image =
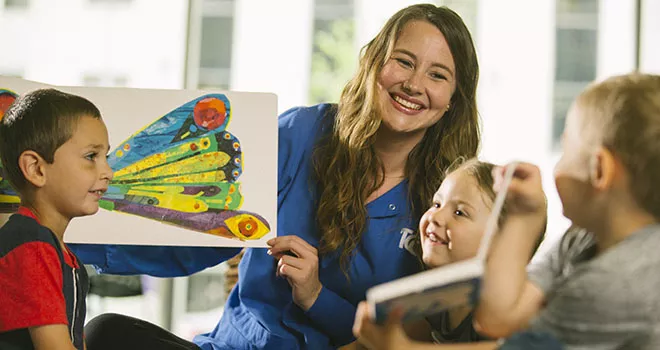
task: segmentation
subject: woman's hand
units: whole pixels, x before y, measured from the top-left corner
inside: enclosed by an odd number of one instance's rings
[[[397,310],[392,311],[388,318],[385,325],[381,326],[375,325],[372,320],[367,303],[363,301],[358,306],[355,320],[353,328],[353,332],[356,337],[358,342],[370,349],[409,349],[413,343],[406,335],[401,322],[401,312]]]
[[[267,242],[270,247],[267,253],[278,260],[277,265],[277,275],[286,277],[292,288],[293,302],[305,311],[309,310],[314,304],[322,289],[318,273],[318,250],[299,237],[291,234],[287,236],[280,236],[272,239]]]

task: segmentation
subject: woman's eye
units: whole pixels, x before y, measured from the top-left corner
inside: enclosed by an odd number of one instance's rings
[[[464,212],[462,210],[458,210],[458,209],[454,211],[454,214],[460,216],[466,216]]]
[[[408,67],[408,68],[412,67],[412,63],[409,61],[404,59],[398,58],[396,58],[396,61],[403,66]]]
[[[433,79],[438,80],[446,80],[446,78],[443,74],[437,73],[432,73],[431,76]]]
[[[440,204],[438,203],[433,203],[432,206],[432,208],[440,208]]]

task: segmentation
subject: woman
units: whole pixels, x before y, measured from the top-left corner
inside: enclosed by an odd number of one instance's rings
[[[293,108],[279,117],[278,237],[268,242],[270,249],[248,249],[240,264],[239,283],[230,294],[220,322],[212,332],[195,337],[194,343],[203,349],[322,349],[338,347],[353,341],[352,326],[358,302],[364,299],[366,290],[374,285],[420,271],[421,265],[409,249],[408,238],[413,239],[416,225],[443,178],[443,171],[455,158],[476,156],[480,139],[475,95],[478,78],[478,63],[470,34],[460,17],[448,8],[431,5],[414,5],[397,12],[363,49],[357,73],[344,89],[337,106],[326,104],[305,108]],[[81,257],[97,264],[102,271],[113,273],[147,273],[159,276],[187,275],[218,263],[237,251],[223,248],[78,247],[77,252]],[[100,334],[105,320],[94,320],[91,334]]]

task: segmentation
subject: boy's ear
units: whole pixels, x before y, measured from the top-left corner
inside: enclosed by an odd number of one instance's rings
[[[30,183],[36,187],[39,188],[44,186],[46,182],[46,177],[45,166],[46,162],[37,152],[30,150],[26,150],[19,156],[18,163],[20,169],[28,183]]]
[[[607,147],[600,146],[592,155],[590,161],[590,182],[594,188],[600,191],[606,190],[611,187],[617,175],[617,162],[613,153]]]

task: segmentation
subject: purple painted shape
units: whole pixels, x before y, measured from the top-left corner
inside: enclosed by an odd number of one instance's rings
[[[146,206],[118,200],[114,200],[115,206],[115,210],[130,214],[136,215],[170,223],[201,232],[207,232],[221,227],[231,231],[224,221],[232,217],[242,214],[248,214],[253,216],[270,229],[268,222],[261,216],[255,213],[243,211],[210,211],[198,213],[187,213],[151,206]]]

